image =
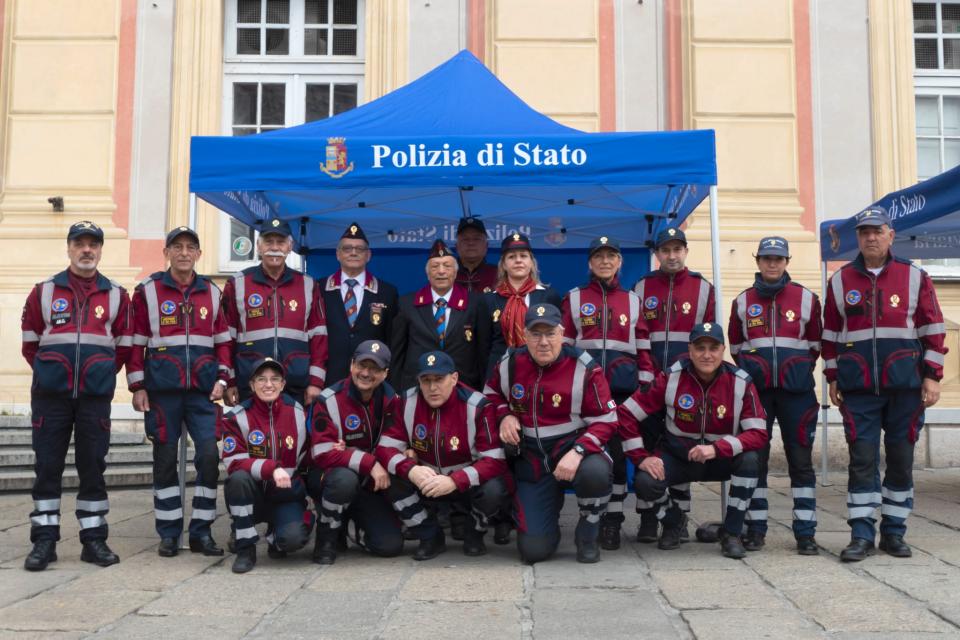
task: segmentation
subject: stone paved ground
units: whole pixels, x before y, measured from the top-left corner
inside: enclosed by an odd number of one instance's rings
[[[532,567],[517,563],[514,547],[494,547],[485,559],[462,557],[457,542],[433,562],[417,563],[408,558],[372,559],[356,551],[346,552],[331,568],[312,565],[308,549],[284,561],[271,561],[262,548],[256,571],[241,577],[230,573],[232,556],[212,560],[187,553],[170,560],[156,556],[150,493],[144,490],[115,491],[111,496],[111,545],[123,558],[120,564],[104,570],[80,562],[75,519],[66,516],[59,563],[36,575],[21,570],[28,545],[29,495],[0,495],[0,637],[5,638],[238,638],[486,638],[750,638],[960,638],[960,469],[917,472],[917,502],[908,537],[916,552],[912,559],[899,560],[880,554],[860,564],[841,565],[837,555],[848,539],[843,486],[820,487],[819,540],[824,549],[819,557],[800,557],[793,553],[787,479],[772,479],[772,528],[766,549],[739,562],[721,557],[715,545],[691,543],[672,553],[631,542],[616,552],[605,552],[599,565],[579,565],[574,561],[572,500],[564,514],[564,541],[557,559]],[[716,519],[719,499],[714,486],[696,486],[694,519]],[[228,523],[224,515],[216,523],[215,536],[225,543]],[[636,517],[630,513],[626,529],[634,531]]]

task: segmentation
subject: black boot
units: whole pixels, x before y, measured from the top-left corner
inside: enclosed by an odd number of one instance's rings
[[[597,539],[591,540],[576,540],[577,551],[576,556],[577,562],[584,563],[597,563],[600,559],[600,549]]]
[[[894,534],[881,534],[879,548],[884,551],[890,556],[904,558],[912,556],[912,551],[909,545],[904,542],[902,536]]]
[[[281,559],[286,558],[287,552],[281,549],[273,543],[268,543],[268,557],[272,559]]]
[[[422,561],[431,559],[446,551],[445,538],[442,528],[437,534],[430,538],[421,539],[417,550],[413,556],[413,560]]]
[[[41,571],[46,569],[48,564],[57,560],[56,549],[56,541],[52,540],[38,540],[34,545],[24,562],[24,568],[29,571]]]
[[[236,553],[236,536],[235,531],[231,530],[230,536],[227,545],[227,550],[231,553]]]
[[[326,565],[330,565],[335,563],[337,555],[337,532],[326,528],[318,528],[312,558],[314,563]]]
[[[812,536],[801,536],[797,538],[797,550],[799,555],[819,555],[819,549],[814,537]]]
[[[654,512],[650,511],[642,511],[640,514],[640,523],[638,527],[636,538],[637,542],[644,543],[650,543],[657,542],[658,538],[658,521]]]
[[[245,573],[251,571],[254,567],[257,561],[255,544],[239,549],[232,566],[232,572],[239,574]]]
[[[209,535],[189,539],[189,548],[192,553],[201,553],[205,556],[224,556],[224,550],[217,545],[213,538]]]
[[[853,538],[846,548],[841,551],[840,558],[842,562],[855,562],[860,561],[875,553],[874,541],[860,538]]]
[[[681,523],[679,529],[679,538],[681,543],[688,543],[690,540],[690,536],[688,526],[689,520],[687,512],[682,512],[682,518]]]
[[[473,557],[485,555],[487,551],[484,540],[484,532],[478,531],[472,527],[468,526],[464,531],[463,550],[464,555]]]
[[[513,527],[511,521],[500,521],[495,526],[493,540],[496,545],[504,545],[509,544],[510,541],[511,531]]]
[[[748,531],[746,535],[743,538],[743,546],[748,551],[757,551],[765,546],[765,534],[759,531]]]
[[[600,546],[605,550],[614,550],[619,549],[621,544],[620,523],[612,521],[602,520],[600,524],[599,541]]]
[[[662,550],[672,550],[677,549],[680,545],[680,527],[670,527],[664,526],[660,535],[658,542],[658,548]]]
[[[158,547],[158,555],[161,557],[173,557],[177,555],[179,550],[177,538],[171,537],[163,537]]]
[[[743,559],[746,555],[746,550],[739,536],[731,534],[725,530],[721,530],[720,537],[720,542],[722,554],[726,557],[736,559]]]
[[[92,563],[102,567],[106,567],[115,564],[119,562],[119,558],[108,546],[105,541],[101,539],[96,539],[83,544],[81,555],[81,560],[85,562]]]

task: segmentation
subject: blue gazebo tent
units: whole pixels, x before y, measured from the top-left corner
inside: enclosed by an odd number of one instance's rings
[[[586,277],[584,249],[595,236],[607,235],[620,241],[626,257],[624,280],[627,286],[649,269],[648,241],[663,228],[680,225],[716,185],[714,131],[584,133],[560,124],[529,107],[468,52],[463,51],[424,76],[376,100],[330,118],[280,130],[242,137],[193,137],[191,148],[190,192],[249,225],[270,216],[290,220],[301,251],[308,255],[309,272],[322,276],[336,268],[332,253],[343,230],[352,220],[361,223],[375,252],[371,269],[395,282],[421,283],[424,252],[437,237],[454,242],[457,220],[467,213],[485,220],[493,255],[504,235],[520,231],[531,236],[543,274],[562,291]]]

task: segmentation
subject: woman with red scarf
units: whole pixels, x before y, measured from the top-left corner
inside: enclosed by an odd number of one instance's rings
[[[524,345],[524,317],[531,304],[548,303],[560,307],[561,298],[556,291],[540,282],[537,265],[528,236],[516,233],[507,236],[501,244],[501,254],[498,266],[498,277],[495,290],[485,294],[486,316],[492,324],[491,334],[491,351],[489,355],[485,379],[491,375],[494,368],[507,349]]]
[[[646,321],[641,311],[641,300],[636,294],[623,288],[618,280],[623,260],[617,240],[602,235],[591,242],[588,257],[590,280],[587,284],[570,290],[564,298],[561,308],[563,318],[564,342],[582,349],[591,355],[602,368],[613,398],[618,403],[625,401],[640,384],[652,383],[654,379],[654,365],[650,353],[650,341]],[[601,519],[600,540],[601,547],[608,550],[619,548],[627,479],[626,462],[619,436],[614,436],[607,442],[607,449],[613,461],[613,492],[606,512]]]

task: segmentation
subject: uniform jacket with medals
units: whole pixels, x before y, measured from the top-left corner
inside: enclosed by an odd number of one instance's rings
[[[666,376],[660,376],[649,391],[645,392],[639,390],[617,408],[624,453],[637,465],[645,458],[664,450],[683,460],[687,460],[689,450],[698,445],[713,444],[719,458],[729,458],[744,452],[763,449],[767,442],[766,415],[756,389],[747,373],[726,361],[722,363],[714,380],[705,386],[695,374],[690,359],[685,359],[675,363]],[[644,447],[640,423],[665,409],[665,434],[659,440],[658,451],[651,451]]]
[[[311,453],[316,467],[323,470],[339,467],[347,467],[363,477],[369,475],[376,461],[375,449],[380,436],[391,428],[396,418],[397,397],[392,388],[385,383],[376,388],[370,401],[365,403],[349,377],[323,390],[313,410],[312,447]],[[346,450],[337,450],[336,445],[341,439],[346,443]]]
[[[254,396],[239,404],[233,412],[224,414],[222,420],[223,442],[222,459],[229,475],[241,471],[249,473],[255,480],[265,482],[267,493],[275,497],[302,497],[305,491],[302,476],[309,466],[310,437],[308,433],[304,410],[294,399],[284,393],[275,401],[267,403]],[[290,476],[294,484],[290,490],[278,490],[273,481],[273,473],[278,468],[283,468]]]
[[[820,300],[812,291],[794,282],[785,274],[786,284],[772,296],[764,296],[756,285],[740,293],[733,301],[728,330],[730,352],[739,366],[749,374],[758,390],[777,389],[793,392],[805,392],[814,388],[814,368],[820,352],[820,341],[822,329]]]
[[[234,360],[235,384],[247,389],[253,365],[262,357],[271,357],[283,364],[287,372],[286,378],[288,391],[301,394],[308,385],[323,387],[328,347],[327,330],[324,310],[314,279],[286,267],[277,281],[266,276],[261,264],[247,269],[229,279],[224,288],[224,310],[234,341]]]
[[[418,463],[428,466],[452,479],[461,493],[507,472],[505,454],[500,442],[493,406],[482,394],[458,383],[445,404],[436,409],[430,407],[417,388],[411,388],[399,398],[396,419],[380,438],[376,452],[378,461],[392,474],[409,479],[409,472]],[[405,456],[404,451],[410,447],[416,452],[417,461]]]
[[[640,383],[652,383],[654,376],[654,366],[649,354],[650,346],[647,326],[640,309],[640,299],[633,293],[622,288],[617,283],[609,287],[594,278],[588,285],[570,290],[564,298],[561,308],[565,343],[584,350],[599,364],[605,375],[612,394],[618,398],[625,397],[634,391]]]
[[[322,293],[328,334],[328,359],[326,369],[326,380],[332,384],[349,376],[350,361],[358,345],[367,340],[379,340],[389,345],[392,335],[393,319],[397,311],[398,294],[394,286],[377,278],[367,271],[362,300],[354,327],[350,326],[340,289],[344,278],[340,270],[326,278]]]
[[[508,299],[494,291],[484,294],[485,309],[483,313],[490,324],[490,350],[484,380],[488,378],[497,363],[508,349],[504,336],[501,323],[501,316],[506,305]],[[538,284],[535,290],[526,295],[526,305],[528,309],[538,304],[547,303],[559,307],[562,301],[560,295],[553,288]]]
[[[667,372],[676,361],[687,354],[690,332],[694,325],[705,322],[715,322],[716,312],[713,286],[701,274],[684,269],[672,276],[659,270],[648,273],[636,283],[633,290],[641,300],[643,314],[649,333],[650,351],[655,367],[660,371]]]
[[[221,291],[211,280],[196,274],[193,281],[185,290],[172,278],[168,270],[155,273],[138,285],[133,295],[132,312],[134,329],[133,346],[127,368],[127,381],[130,390],[166,391],[191,390],[209,393],[218,378],[228,382],[231,377],[231,339],[228,325],[222,309]]]
[[[608,385],[600,367],[587,353],[564,344],[557,359],[545,367],[540,367],[532,358],[526,346],[508,352],[499,362],[485,388],[485,393],[495,406],[497,426],[506,415],[516,416],[522,428],[521,454],[533,467],[535,476],[551,472],[558,461],[576,444],[581,444],[588,453],[601,453],[608,440],[617,430],[616,404],[611,397]]]
[[[22,354],[33,370],[32,391],[73,397],[88,396],[113,396],[118,372],[127,361],[132,343],[132,328],[129,316],[129,299],[123,287],[100,274],[96,273],[95,288],[85,299],[72,290],[69,271],[63,271],[35,286],[28,295],[22,314]]]
[[[909,261],[891,256],[877,277],[868,271],[860,254],[855,260],[843,266],[831,277],[825,302],[822,354],[825,361],[825,373],[829,382],[837,381],[840,391],[864,391],[879,394],[886,390],[920,389],[923,377],[939,380],[943,377],[944,356],[947,352],[943,318],[931,279],[927,273]]]
[[[446,352],[454,361],[462,382],[474,388],[481,388],[489,346],[489,324],[482,315],[483,303],[481,294],[470,294],[462,287],[456,284],[452,287],[447,307],[450,311],[442,349],[436,327],[432,289],[429,284],[416,292],[401,296],[399,303],[399,312],[394,319],[393,341],[390,347],[393,357],[390,380],[393,387],[401,391],[416,385],[417,359],[425,352],[439,350]]]

